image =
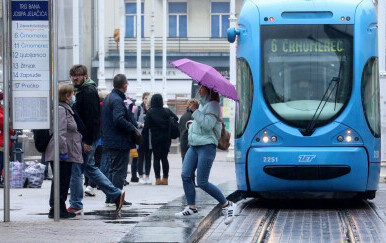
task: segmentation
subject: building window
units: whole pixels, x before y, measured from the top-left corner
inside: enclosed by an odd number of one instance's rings
[[[169,37],[187,37],[187,3],[185,2],[172,2],[168,4],[169,10]]]
[[[126,25],[126,30],[125,37],[129,38],[133,38],[137,36],[137,23],[136,12],[137,8],[136,7],[136,3],[126,3],[125,5]],[[141,37],[144,37],[144,3],[141,3]]]
[[[225,38],[227,35],[227,30],[229,27],[230,7],[229,2],[212,2],[211,5],[211,37],[217,38],[222,37],[220,38]]]

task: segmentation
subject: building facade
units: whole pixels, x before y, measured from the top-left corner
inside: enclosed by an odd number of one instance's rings
[[[128,96],[138,98],[141,93],[146,91],[166,94],[169,106],[177,106],[178,100],[186,100],[192,96],[192,80],[187,76],[171,66],[168,62],[179,59],[187,58],[213,66],[225,76],[229,78],[229,49],[230,45],[227,40],[227,29],[229,28],[230,6],[230,0],[178,0],[163,1],[159,0],[145,0],[141,2],[141,61],[140,82],[137,81],[137,19],[137,0],[126,0],[124,9],[125,13],[125,38],[124,42],[125,64],[125,73],[129,80]],[[121,47],[118,38],[120,29],[120,1],[116,0],[104,5],[104,32],[105,64],[104,74],[107,90],[112,90],[112,78],[121,71],[119,65],[120,57],[119,52]],[[155,83],[151,83],[150,55],[151,45],[151,33],[152,29],[154,33],[155,62],[154,75]],[[164,24],[166,25],[166,54],[167,58],[166,77],[166,87],[164,87],[162,67]],[[100,63],[97,54],[92,61],[93,79],[98,80],[97,72]],[[235,1],[236,18],[242,4],[242,0]],[[166,23],[164,23],[163,9],[166,2]],[[174,108],[177,113],[184,112],[179,110],[175,107]],[[152,14],[152,1],[154,5],[154,14]],[[154,26],[152,26],[152,16],[154,16]]]

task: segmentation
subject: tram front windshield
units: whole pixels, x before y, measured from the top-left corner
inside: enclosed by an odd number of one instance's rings
[[[307,128],[312,120],[315,119],[315,127],[322,126],[330,122],[340,114],[349,100],[352,89],[353,55],[353,25],[279,25],[271,26],[261,26],[262,64],[262,86],[265,101],[273,113],[282,121],[292,126],[300,128]]]

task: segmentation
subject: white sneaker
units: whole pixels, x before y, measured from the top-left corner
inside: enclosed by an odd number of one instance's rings
[[[198,216],[198,210],[196,209],[195,211],[189,208],[189,206],[186,206],[184,210],[178,213],[175,213],[175,217],[178,218],[194,218]]]
[[[86,191],[84,191],[87,196],[95,196],[94,188],[90,187],[92,186],[87,186],[85,190]]]
[[[152,185],[152,183],[150,179],[151,178],[145,178],[145,180],[146,184],[151,185]]]
[[[234,216],[235,206],[233,202],[229,201],[228,202],[228,206],[226,206],[226,207],[222,209],[222,214],[223,214],[225,219],[224,222],[226,225],[230,224],[233,220]]]
[[[115,207],[116,206],[115,203],[105,203],[105,206],[108,207]]]
[[[139,178],[139,184],[143,185],[146,184],[146,180],[143,178]]]

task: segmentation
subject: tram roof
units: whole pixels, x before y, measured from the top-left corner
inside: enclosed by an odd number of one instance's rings
[[[361,1],[372,1],[370,0],[249,0],[254,3],[261,8],[269,8],[276,11],[281,11],[279,10],[286,11],[331,11],[338,10],[342,8],[351,8],[355,9]]]
[[[273,16],[274,22],[267,21],[269,22],[261,21],[265,24],[297,24],[304,23],[304,19],[307,19],[307,24],[314,24],[319,23],[323,20],[324,23],[337,24],[341,24],[341,17],[349,17],[347,21],[343,22],[348,24],[353,23],[354,17],[353,15],[359,6],[363,1],[367,7],[373,6],[372,0],[246,0],[244,4],[248,2],[253,4],[258,7],[261,16],[265,18]]]

